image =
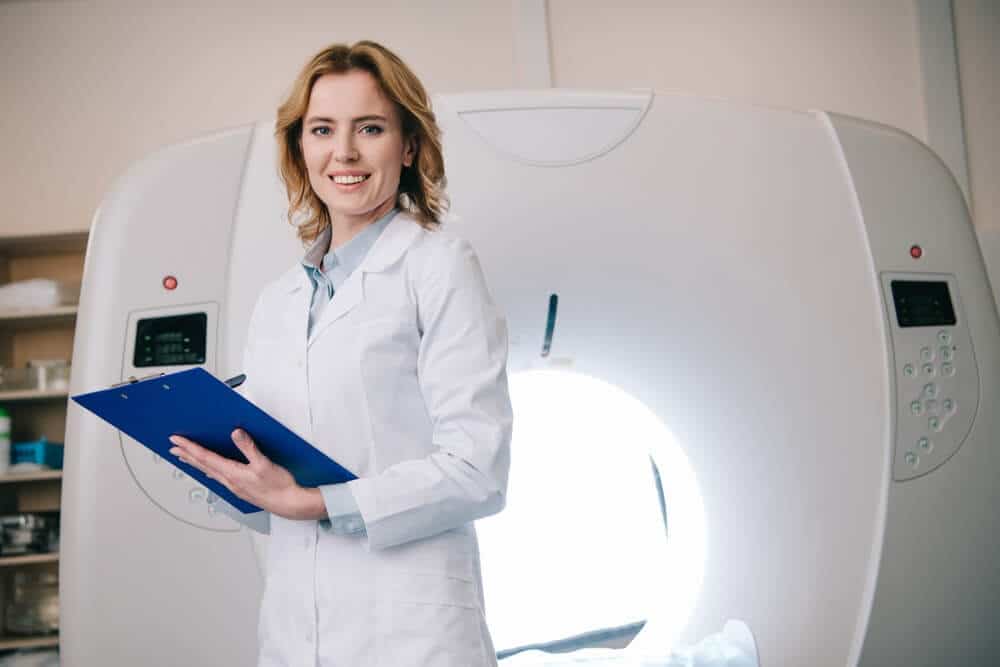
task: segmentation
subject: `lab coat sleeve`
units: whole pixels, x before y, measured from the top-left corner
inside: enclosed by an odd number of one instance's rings
[[[506,372],[507,350],[507,326],[489,294],[477,257],[468,242],[443,238],[439,248],[411,272],[421,333],[417,369],[421,391],[432,425],[432,453],[424,458],[400,462],[373,476],[348,482],[365,521],[369,549],[381,549],[438,534],[500,511],[504,507],[509,466],[512,417]]]

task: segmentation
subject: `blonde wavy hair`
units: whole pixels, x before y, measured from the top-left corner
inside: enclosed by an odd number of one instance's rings
[[[361,69],[371,74],[389,100],[394,103],[400,118],[404,139],[413,139],[417,150],[411,167],[403,167],[397,192],[396,206],[410,213],[424,228],[434,228],[449,205],[445,192],[446,181],[440,131],[427,94],[421,82],[403,61],[387,48],[375,42],[365,40],[352,45],[334,44],[317,53],[299,73],[287,98],[278,110],[275,132],[278,146],[279,171],[286,188],[289,202],[288,222],[294,226],[301,241],[305,244],[314,240],[331,222],[327,208],[311,187],[301,147],[303,122],[315,82],[324,75],[334,73],[339,74]]]

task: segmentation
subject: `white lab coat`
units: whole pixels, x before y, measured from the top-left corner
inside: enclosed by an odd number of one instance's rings
[[[255,403],[360,477],[349,484],[367,528],[367,536],[344,536],[329,532],[327,522],[286,520],[272,515],[259,629],[260,667],[408,667],[476,667],[495,664],[494,649],[486,626],[478,546],[472,522],[503,508],[507,481],[512,418],[506,378],[507,326],[489,295],[478,260],[468,244],[445,231],[427,231],[403,211],[390,222],[361,265],[338,290],[306,338],[312,284],[299,264],[262,290],[251,319],[245,358],[246,393]]]

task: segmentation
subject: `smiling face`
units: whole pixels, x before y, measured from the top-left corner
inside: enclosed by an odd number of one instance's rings
[[[372,223],[395,205],[402,167],[412,165],[415,153],[413,142],[403,136],[401,120],[394,103],[387,98],[372,75],[364,70],[351,70],[345,73],[323,75],[314,82],[303,124],[301,146],[311,187],[329,211],[338,245],[366,224]]]

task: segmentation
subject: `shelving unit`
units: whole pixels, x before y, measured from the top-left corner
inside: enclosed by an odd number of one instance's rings
[[[0,367],[22,368],[32,359],[70,359],[78,306],[69,305],[37,310],[0,311]],[[79,283],[82,277],[87,238],[86,232],[0,238],[0,284],[36,278],[47,278],[69,283]],[[43,436],[53,442],[64,442],[68,391],[64,389],[0,391],[0,404],[11,416],[11,442],[35,440]],[[7,514],[26,512],[57,512],[60,508],[62,470],[41,470],[0,475],[0,513]],[[6,634],[5,615],[13,573],[26,569],[58,572],[59,553],[0,556],[0,652],[14,649],[59,646],[58,634],[30,637]]]

